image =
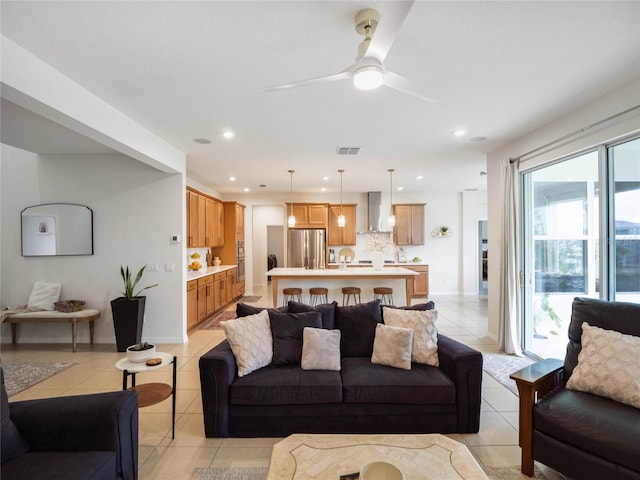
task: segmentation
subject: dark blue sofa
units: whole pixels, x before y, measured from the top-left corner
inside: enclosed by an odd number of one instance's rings
[[[295,432],[316,433],[469,433],[479,431],[482,372],[482,356],[480,352],[443,335],[438,335],[439,367],[413,363],[410,371],[370,363],[376,324],[382,322],[381,304],[377,301],[355,307],[339,307],[334,303],[315,307],[322,315],[322,328],[341,329],[341,371],[303,370],[300,365],[266,366],[243,377],[237,377],[236,362],[229,343],[225,340],[202,356],[199,362],[205,433],[207,437],[242,437],[285,436]],[[314,310],[306,305],[290,301],[286,310],[293,313]],[[261,310],[239,304],[238,317]],[[433,302],[412,308],[423,309],[433,308]]]
[[[4,480],[115,480],[135,480],[138,476],[138,405],[137,394],[132,391],[123,391],[12,402],[8,402],[3,373],[0,368],[2,387],[1,412],[2,416],[1,435],[1,458],[0,477]]]

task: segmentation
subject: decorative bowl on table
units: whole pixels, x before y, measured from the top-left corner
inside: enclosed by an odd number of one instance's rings
[[[403,473],[394,464],[379,461],[366,464],[361,468],[360,475],[360,480],[405,480]]]
[[[130,362],[137,363],[142,363],[152,358],[156,355],[156,346],[148,343],[144,342],[145,343],[132,345],[126,348],[126,354],[127,358]]]

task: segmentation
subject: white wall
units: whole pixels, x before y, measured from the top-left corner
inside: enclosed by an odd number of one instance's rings
[[[571,113],[550,123],[544,127],[521,137],[502,148],[489,154],[487,164],[488,170],[488,194],[489,257],[488,272],[489,294],[488,316],[489,320],[489,335],[497,340],[500,307],[499,280],[502,251],[502,220],[504,200],[504,178],[503,163],[511,157],[516,157],[618,113],[640,104],[640,78],[636,80],[587,104]],[[530,168],[640,130],[640,111],[635,111],[586,131],[541,152],[523,162],[521,168]]]
[[[142,286],[159,282],[159,287],[148,290],[143,339],[158,343],[181,343],[186,340],[185,311],[185,286],[184,244],[170,245],[169,235],[184,232],[185,199],[183,175],[164,173],[122,155],[95,155],[39,156],[2,144],[0,167],[0,217],[3,228],[0,233],[1,269],[0,279],[2,305],[25,305],[34,281],[62,282],[62,299],[84,299],[87,305],[102,310],[102,318],[96,323],[95,342],[115,344],[109,301],[121,295],[122,287],[119,271],[121,263],[137,270],[145,264],[159,263],[161,272],[148,272],[143,276]],[[94,215],[94,255],[87,256],[37,257],[22,257],[20,247],[20,211],[27,206],[51,202],[63,202],[83,204],[91,208]],[[19,342],[70,343],[70,327],[59,324],[22,324],[19,328]],[[88,342],[88,329],[80,326],[79,342]],[[2,325],[2,341],[10,341],[9,325]],[[174,264],[174,272],[165,272],[165,264]]]

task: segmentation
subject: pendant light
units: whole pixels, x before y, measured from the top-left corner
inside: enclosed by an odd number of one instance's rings
[[[293,176],[294,170],[287,170],[290,174],[290,205],[291,210],[290,214],[288,218],[287,224],[289,228],[294,228],[296,223],[296,219],[293,213]]]
[[[340,173],[340,215],[338,216],[337,223],[338,227],[345,227],[346,221],[345,217],[343,214],[343,175],[344,171],[345,170],[341,169],[337,171]]]
[[[393,175],[394,169],[388,169],[388,171],[390,175],[390,213],[388,219],[388,224],[391,228],[395,226],[395,216],[393,213],[393,202],[392,198],[393,190]]]

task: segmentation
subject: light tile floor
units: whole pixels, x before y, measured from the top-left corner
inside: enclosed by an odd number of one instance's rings
[[[272,445],[280,439],[267,438],[245,439],[217,439],[204,437],[198,366],[198,358],[224,338],[223,331],[197,330],[189,334],[189,341],[185,344],[158,345],[158,349],[178,356],[176,423],[175,441],[171,439],[171,402],[167,400],[157,405],[140,409],[139,450],[140,480],[189,480],[195,467],[267,467]],[[124,354],[115,352],[115,345],[79,345],[76,354],[65,344],[19,344],[15,346],[2,344],[2,361],[28,361],[73,362],[77,365],[12,397],[10,401],[120,390],[122,383],[122,373],[113,366]],[[478,434],[456,434],[448,436],[465,444],[482,465],[491,466],[519,465],[520,449],[518,445],[518,398],[491,377],[485,374],[483,380],[483,397],[480,430]],[[486,353],[497,353],[496,343],[487,336],[487,299],[468,296],[433,297],[438,311],[438,327],[441,332]],[[171,382],[171,368],[165,368],[153,373],[139,374],[138,382]],[[263,296],[257,305],[270,306],[269,290],[253,292]],[[561,479],[559,475],[541,465],[550,480]]]

